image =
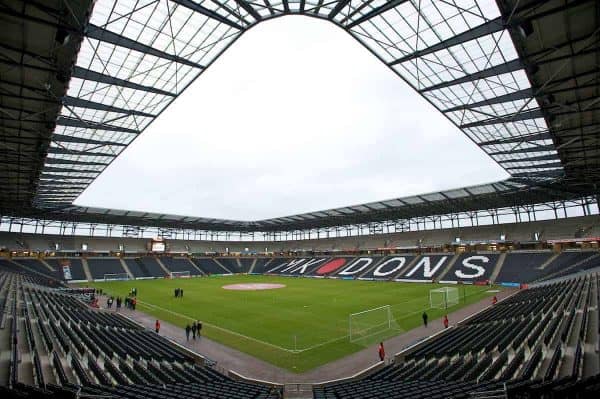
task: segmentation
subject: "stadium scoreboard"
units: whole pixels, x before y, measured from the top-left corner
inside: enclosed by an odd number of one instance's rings
[[[151,252],[158,253],[162,253],[166,252],[166,248],[167,248],[166,242],[162,239],[160,238],[156,238],[158,239],[152,239],[149,244],[149,249]]]

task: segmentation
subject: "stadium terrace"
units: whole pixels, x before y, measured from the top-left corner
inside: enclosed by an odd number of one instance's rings
[[[0,392],[7,397],[242,398],[594,398],[600,391],[600,235],[598,169],[600,3],[592,0],[336,1],[157,0],[5,1],[0,8],[0,181]],[[245,221],[80,206],[73,203],[83,191],[247,30],[264,21],[293,14],[321,19],[342,28],[441,113],[510,175],[506,180],[440,191],[263,220]],[[158,11],[158,4],[166,3],[169,12]]]

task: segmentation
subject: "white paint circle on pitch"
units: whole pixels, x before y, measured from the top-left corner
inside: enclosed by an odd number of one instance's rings
[[[278,289],[283,288],[287,285],[283,284],[261,283],[241,283],[239,284],[235,284],[225,285],[221,288],[228,290],[245,291],[254,291],[263,290]]]

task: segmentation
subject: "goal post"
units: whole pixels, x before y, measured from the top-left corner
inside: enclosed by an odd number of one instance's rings
[[[172,279],[179,278],[190,278],[191,276],[190,271],[174,271],[169,273],[169,277]]]
[[[430,298],[430,308],[446,309],[449,307],[459,304],[459,293],[458,288],[452,287],[444,287],[442,288],[434,289],[430,290],[429,294]]]
[[[103,275],[104,281],[114,281],[125,280],[129,280],[131,279],[128,273],[108,273]]]
[[[349,314],[349,338],[350,342],[355,342],[365,338],[369,337],[389,331],[398,327],[394,319],[390,305],[386,305],[355,313]]]

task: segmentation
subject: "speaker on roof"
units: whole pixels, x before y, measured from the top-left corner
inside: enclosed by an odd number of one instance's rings
[[[548,94],[542,98],[542,102],[544,106],[549,106],[555,103],[555,98],[552,94]]]
[[[69,42],[70,37],[69,32],[63,28],[58,28],[55,35],[55,39],[59,44],[64,45]]]
[[[518,28],[521,35],[525,38],[526,38],[532,34],[534,30],[534,28],[531,20],[526,20],[520,24]]]

